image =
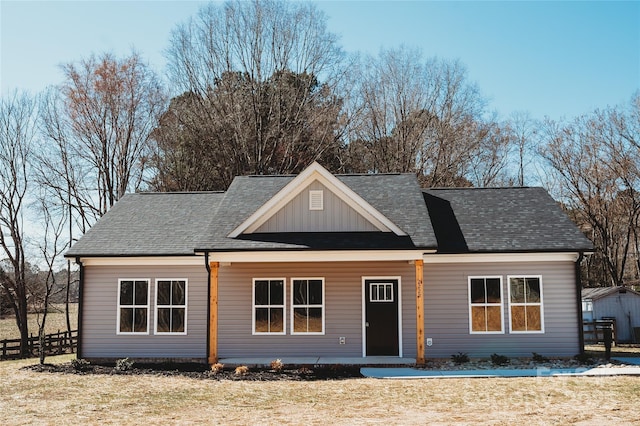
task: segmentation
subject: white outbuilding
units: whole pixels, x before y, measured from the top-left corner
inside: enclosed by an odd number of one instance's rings
[[[627,342],[640,343],[640,293],[626,287],[613,287],[583,288],[582,293],[583,320],[587,321],[591,321],[611,319],[615,319],[616,335],[617,342]]]

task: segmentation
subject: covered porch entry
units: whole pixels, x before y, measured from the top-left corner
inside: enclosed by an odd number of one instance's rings
[[[208,362],[212,364],[224,360],[224,364],[267,365],[276,358],[290,364],[315,365],[343,364],[356,365],[407,365],[424,363],[424,301],[422,253],[399,251],[385,254],[384,260],[380,253],[368,252],[359,254],[340,252],[319,254],[282,252],[268,253],[219,253],[207,259],[209,272]],[[296,280],[306,277],[321,277],[325,286],[322,308],[324,325],[321,332],[301,333],[294,327],[295,306],[292,295]],[[283,319],[277,330],[264,333],[256,329],[255,299],[252,293],[252,282],[269,277],[279,277],[285,289],[284,300],[278,313]],[[397,311],[384,311],[384,305],[393,305]],[[389,316],[397,318],[395,322],[386,320]]]

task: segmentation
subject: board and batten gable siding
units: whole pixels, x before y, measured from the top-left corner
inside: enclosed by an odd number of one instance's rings
[[[378,229],[341,199],[319,182],[314,181],[255,231],[256,233],[277,232],[356,232],[377,231]],[[309,194],[310,190],[323,190],[323,210],[309,210]]]
[[[86,266],[84,273],[82,333],[82,358],[162,358],[207,359],[207,294],[208,274],[204,266]],[[154,335],[156,279],[188,279],[187,310],[187,335]],[[149,335],[120,335],[116,333],[117,323],[118,279],[150,279]]]
[[[494,353],[514,357],[531,357],[533,352],[549,356],[559,356],[568,357],[576,355],[579,351],[578,318],[575,283],[575,264],[571,262],[546,262],[508,263],[464,263],[424,264],[425,338],[432,338],[433,346],[426,346],[425,353],[426,358],[450,358],[452,354],[463,352],[473,357],[487,357]],[[486,276],[501,276],[503,287],[503,307],[504,311],[503,324],[504,334],[471,334],[469,330],[469,310],[468,281],[469,276],[479,277]],[[511,333],[509,320],[508,287],[507,276],[541,276],[543,289],[544,333]]]
[[[404,357],[416,357],[415,265],[404,262],[342,262],[320,263],[233,263],[228,266],[221,266],[219,270],[218,311],[220,320],[218,324],[218,354],[220,358],[253,356],[277,358],[299,356],[361,357],[363,349],[362,330],[362,299],[363,277],[401,277],[402,303],[402,341]],[[325,278],[325,335],[291,335],[291,278],[307,278]],[[285,303],[286,335],[252,335],[252,283],[254,278],[286,278],[286,299]],[[346,337],[346,344],[340,345],[339,337]]]

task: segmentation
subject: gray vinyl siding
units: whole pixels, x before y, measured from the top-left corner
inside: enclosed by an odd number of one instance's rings
[[[483,263],[439,264],[425,264],[424,280],[425,296],[425,338],[433,338],[432,347],[426,346],[425,354],[427,358],[448,358],[453,354],[464,351],[473,357],[486,357],[494,353],[514,357],[530,357],[533,351],[548,356],[573,356],[579,352],[579,345],[574,267],[572,262],[532,263],[499,263],[491,264]],[[516,334],[510,332],[507,278],[510,275],[541,275],[543,286],[544,334]],[[503,284],[504,334],[469,334],[468,276],[502,276]]]
[[[86,266],[85,271],[85,280],[83,292],[82,343],[82,357],[87,358],[195,358],[206,359],[207,319],[207,270],[202,266]],[[164,278],[188,278],[187,335],[154,335],[155,281]],[[150,279],[149,335],[116,335],[117,319],[118,279]]]
[[[415,310],[415,267],[407,262],[336,262],[332,263],[298,263],[246,264],[234,263],[229,266],[222,266],[219,271],[219,293],[218,355],[222,358],[254,356],[275,358],[297,356],[325,356],[362,357],[362,277],[384,277],[399,276],[401,280],[402,310],[403,357],[415,357]],[[291,335],[290,329],[291,321],[290,304],[291,278],[323,277],[325,281],[325,335]],[[252,282],[253,278],[286,278],[286,335],[252,335]],[[339,337],[346,337],[346,344],[339,345]]]
[[[219,267],[218,356],[222,358],[255,356],[262,357],[323,356],[362,357],[363,338],[362,329],[363,277],[401,277],[402,313],[402,356],[411,358],[416,356],[415,265],[405,262],[266,263],[258,264],[233,263]],[[576,300],[574,281],[574,264],[570,262],[544,263],[501,263],[424,264],[425,338],[433,338],[433,345],[425,349],[426,358],[448,358],[454,353],[465,352],[474,357],[485,357],[495,353],[510,356],[531,356],[533,351],[547,356],[574,356],[579,349]],[[83,313],[83,356],[87,358],[190,358],[207,359],[207,270],[203,267],[150,266],[146,267],[88,266],[85,270]],[[541,275],[543,284],[544,334],[510,334],[507,280],[508,275]],[[469,334],[468,276],[497,276],[503,277],[504,334]],[[291,278],[306,278],[321,277],[325,279],[325,335],[291,335]],[[286,278],[286,298],[285,303],[286,335],[252,335],[252,282],[254,278]],[[156,278],[185,278],[189,279],[187,335],[154,335],[155,282]],[[149,335],[116,335],[118,278],[150,279]],[[346,337],[346,344],[339,345],[339,337]]]
[[[257,229],[255,233],[266,232],[349,232],[378,231],[374,226],[337,196],[316,180],[306,188],[272,217]],[[323,190],[324,210],[309,210],[309,190]]]
[[[616,318],[616,337],[619,342],[631,342],[634,340],[633,327],[640,327],[640,296],[630,292],[624,293],[617,292],[593,301],[593,319]]]

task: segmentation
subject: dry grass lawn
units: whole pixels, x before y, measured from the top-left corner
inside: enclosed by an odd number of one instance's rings
[[[53,309],[48,313],[45,328],[47,334],[56,333],[59,331],[66,331],[66,317],[64,311],[64,304],[53,305]],[[20,335],[13,314],[0,319],[0,340],[9,339],[19,339]],[[29,314],[28,321],[29,332],[35,336],[38,332],[37,314]],[[77,329],[77,303],[70,305],[70,318],[72,329]]]
[[[621,344],[612,346],[611,351],[611,357],[640,357],[640,344]],[[590,355],[595,357],[604,358],[605,354],[605,349],[604,344],[593,344],[591,345],[586,345],[585,348],[586,353],[590,354]]]
[[[575,378],[563,377],[530,378],[395,380],[358,379],[307,382],[287,381],[260,382],[201,380],[184,377],[96,375],[86,376],[31,372],[19,368],[37,362],[33,360],[0,362],[0,411],[3,425],[24,424],[201,424],[452,424],[483,424],[500,425],[523,424],[638,424],[640,417],[640,377]],[[47,358],[49,362],[68,362],[72,355]]]

